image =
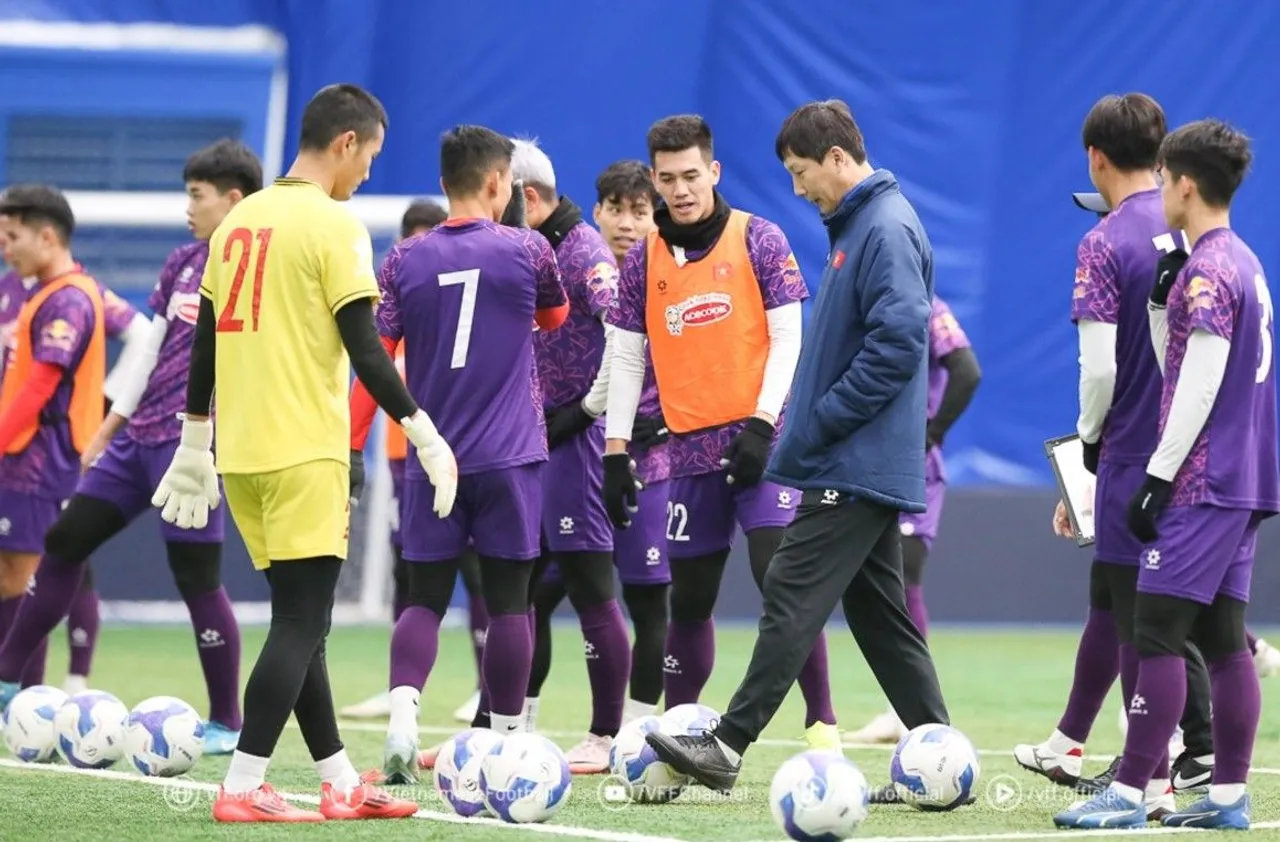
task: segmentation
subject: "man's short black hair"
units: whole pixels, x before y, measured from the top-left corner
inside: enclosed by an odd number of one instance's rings
[[[648,166],[642,161],[633,159],[617,161],[608,166],[596,179],[597,203],[602,204],[611,201],[629,201],[634,202],[642,199],[652,204],[657,203],[658,193],[654,187]]]
[[[1161,142],[1167,131],[1166,117],[1160,105],[1151,97],[1142,93],[1130,93],[1123,95],[1109,95],[1102,98],[1092,107],[1085,120],[1082,131],[1082,139],[1085,149],[1096,148],[1121,172],[1131,172],[1154,169]]]
[[[696,147],[701,151],[705,160],[709,162],[714,158],[713,139],[710,126],[701,115],[689,114],[666,117],[653,124],[647,133],[647,145],[651,164],[655,161],[657,152],[679,152]]]
[[[75,227],[75,219],[69,203],[61,191],[51,185],[37,184],[25,184],[9,187],[0,198],[0,215],[8,216],[16,219],[25,226],[36,228],[47,226],[53,228],[61,243],[68,244]]]
[[[201,182],[212,184],[222,195],[237,188],[244,197],[261,190],[263,181],[262,166],[256,155],[244,144],[232,139],[222,139],[196,152],[189,157],[184,167],[183,178],[184,183]]]
[[[365,143],[376,135],[379,127],[385,131],[389,124],[387,113],[378,99],[357,85],[343,83],[328,86],[317,92],[304,108],[299,143],[300,150],[325,151],[336,137],[352,130],[360,142]]]
[[[448,195],[467,195],[476,193],[483,187],[485,175],[494,169],[504,170],[509,169],[515,146],[511,139],[486,127],[475,125],[458,125],[444,134],[441,141],[440,160],[441,182]]]
[[[1187,176],[1195,183],[1201,198],[1207,205],[1217,208],[1227,208],[1251,165],[1252,156],[1250,139],[1232,126],[1219,120],[1205,119],[1184,125],[1165,137],[1159,149],[1158,162],[1164,169],[1166,179]]]
[[[866,163],[867,157],[863,136],[847,104],[837,98],[804,105],[794,111],[784,122],[775,141],[775,153],[780,161],[784,160],[788,152],[797,157],[821,163],[831,148],[840,147],[858,164]]]
[[[402,218],[400,233],[402,238],[407,238],[416,231],[424,228],[428,229],[433,228],[446,220],[448,215],[446,210],[436,202],[429,200],[415,200],[406,210]]]

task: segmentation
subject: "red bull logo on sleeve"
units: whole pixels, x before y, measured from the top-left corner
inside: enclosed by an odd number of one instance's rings
[[[65,319],[55,319],[45,326],[41,334],[41,342],[44,346],[66,351],[73,350],[78,337],[78,330]]]

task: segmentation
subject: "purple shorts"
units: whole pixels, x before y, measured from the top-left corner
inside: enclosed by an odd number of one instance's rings
[[[547,467],[543,474],[542,532],[547,548],[552,552],[611,552],[613,548],[613,530],[605,508],[603,496],[603,469],[604,425],[599,421],[585,432],[550,452]]]
[[[632,522],[628,529],[614,531],[614,562],[620,581],[625,585],[649,585],[670,584],[671,578],[668,550],[667,527],[670,508],[668,480],[650,484],[637,495],[638,510],[632,517]]]
[[[507,560],[532,560],[540,554],[539,526],[542,503],[542,473],[545,463],[540,462],[520,466],[460,476],[453,510],[447,518],[439,519],[433,511],[435,488],[424,478],[406,478],[401,508],[403,555],[407,561],[424,562],[451,560],[461,557],[470,540],[480,555]]]
[[[115,437],[96,463],[81,477],[76,494],[104,500],[114,505],[130,521],[152,508],[150,499],[171,462],[179,441],[156,444],[140,444],[125,433]],[[224,539],[224,505],[209,511],[208,524],[202,529],[185,529],[158,519],[162,539],[178,543],[221,543]]]
[[[1095,535],[1094,558],[1099,561],[1116,564],[1137,565],[1144,549],[1143,545],[1130,531],[1127,521],[1127,512],[1130,501],[1142,485],[1146,475],[1146,465],[1120,465],[1104,462],[1099,465],[1096,479],[1094,511]]]
[[[56,521],[63,507],[64,502],[40,497],[27,493],[0,489],[0,552],[40,554],[44,553],[44,538],[49,529]]]
[[[926,511],[922,513],[903,513],[900,517],[900,530],[902,536],[918,539],[930,550],[939,528],[946,487],[945,481],[927,481],[925,490],[926,496]]]
[[[392,481],[392,496],[390,513],[391,523],[391,544],[397,549],[402,548],[401,527],[401,515],[400,506],[404,496],[405,468],[405,460],[389,460],[388,464]]]
[[[1220,595],[1248,602],[1260,518],[1254,511],[1230,509],[1207,505],[1168,508],[1157,521],[1159,537],[1141,552],[1137,588],[1139,593],[1173,596],[1207,605]]]
[[[800,495],[799,491],[765,480],[750,488],[738,489],[726,482],[726,473],[716,473],[676,478],[670,481],[670,500],[667,533],[670,557],[676,559],[693,557],[723,550],[732,546],[735,521],[744,532],[767,527],[784,527],[791,524]]]

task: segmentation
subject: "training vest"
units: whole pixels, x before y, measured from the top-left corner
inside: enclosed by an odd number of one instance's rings
[[[32,352],[34,340],[31,334],[32,322],[41,305],[54,293],[68,286],[73,286],[88,296],[92,304],[94,316],[93,332],[76,369],[64,374],[64,382],[71,382],[71,398],[67,414],[73,446],[78,453],[84,453],[103,421],[104,399],[103,387],[106,371],[106,343],[103,300],[97,283],[77,269],[40,286],[24,305],[20,313],[14,338],[16,344],[9,356],[0,398],[0,414],[9,410],[30,375],[34,362]],[[33,439],[41,424],[56,421],[43,410],[39,417],[26,429],[20,432],[7,447],[6,454],[21,453]]]
[[[664,418],[671,432],[682,433],[724,425],[750,417],[757,409],[769,348],[767,319],[761,290],[747,249],[746,234],[751,215],[734,209],[714,248],[700,259],[678,266],[671,251],[655,230],[647,237],[646,320],[649,343]]]
[[[407,456],[408,445],[406,437],[398,420],[388,417],[385,446],[387,460],[405,460]],[[403,379],[405,375],[405,369],[403,343],[396,352],[395,366]]]

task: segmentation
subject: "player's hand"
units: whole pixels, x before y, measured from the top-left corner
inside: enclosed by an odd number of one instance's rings
[[[548,444],[548,448],[553,450],[590,428],[598,420],[585,411],[580,402],[576,401],[568,405],[547,410],[545,416]]]
[[[184,418],[181,437],[170,466],[164,474],[152,499],[152,505],[162,509],[161,516],[164,521],[184,529],[202,529],[207,525],[209,510],[219,505],[220,495],[214,457],[212,452],[213,420],[195,421]]]
[[[1100,457],[1101,439],[1095,442],[1089,443],[1082,440],[1083,454],[1083,464],[1086,470],[1091,474],[1097,476]]]
[[[631,523],[631,516],[638,511],[638,492],[644,488],[643,484],[635,475],[636,464],[627,453],[604,455],[604,468],[603,489],[607,513],[614,526],[620,529],[626,529]]]
[[[1179,273],[1188,259],[1188,254],[1180,249],[1162,255],[1157,263],[1156,278],[1150,297],[1150,302],[1160,307],[1166,307],[1170,290]]]
[[[1128,512],[1128,524],[1131,532],[1144,544],[1148,544],[1156,540],[1158,533],[1156,526],[1157,522],[1167,505],[1171,492],[1171,483],[1148,474],[1142,486],[1129,503]]]
[[[99,430],[80,457],[81,474],[88,472],[99,459],[109,444],[112,437],[107,430],[104,428]]]
[[[366,475],[364,463],[363,452],[352,449],[350,453],[350,465],[349,498],[353,509],[358,503],[366,482]]]
[[[1074,535],[1067,512],[1066,506],[1064,501],[1060,500],[1057,504],[1053,516],[1053,531],[1056,536],[1064,538],[1074,538]]]
[[[401,423],[407,438],[414,445],[418,459],[435,490],[433,510],[440,519],[448,517],[453,508],[456,497],[458,481],[458,471],[455,456],[447,443],[439,434],[429,416],[420,409],[412,418],[402,419]]]
[[[634,420],[630,443],[639,450],[646,450],[664,443],[669,439],[669,432],[664,416],[660,413],[653,416],[637,416]]]
[[[720,465],[726,469],[728,483],[743,488],[749,488],[759,483],[763,476],[774,434],[774,426],[761,418],[753,416],[747,419],[745,428],[735,436],[726,449]]]

